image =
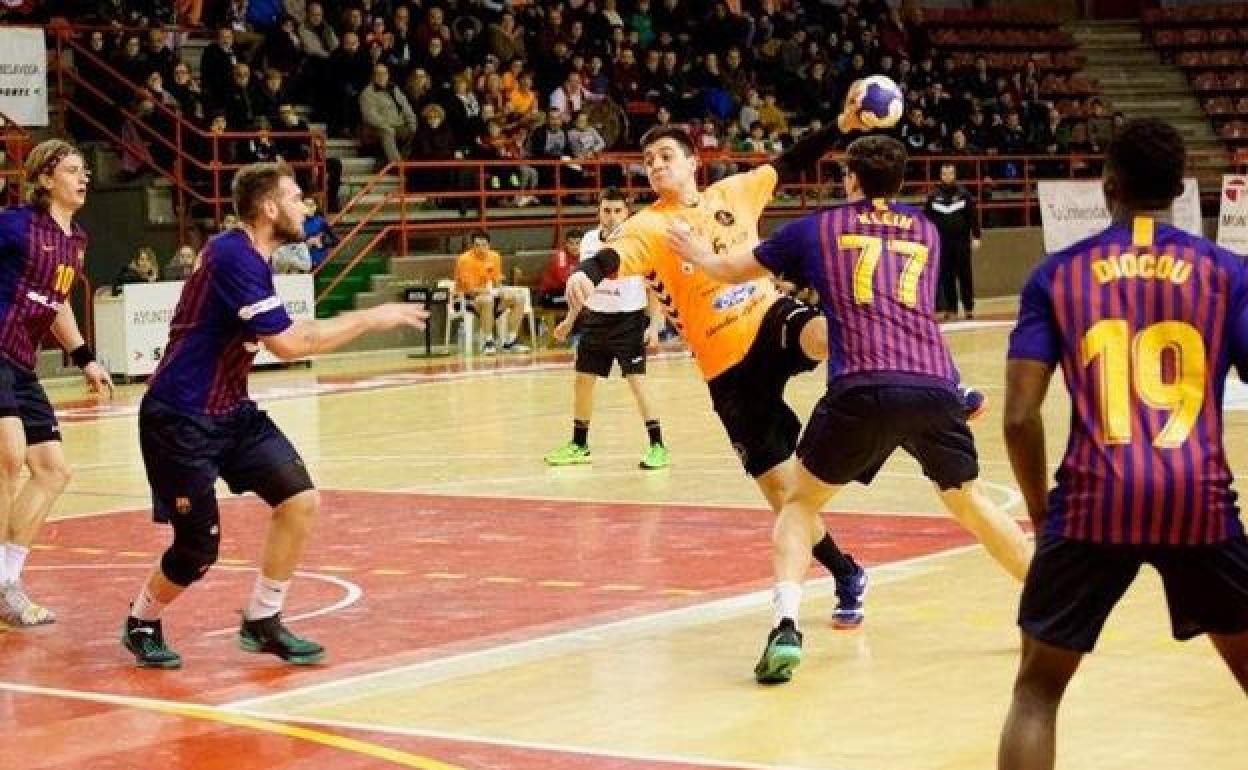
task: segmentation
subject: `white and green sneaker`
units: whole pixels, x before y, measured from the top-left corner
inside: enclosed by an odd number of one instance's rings
[[[638,465],[643,469],[652,470],[665,468],[669,466],[671,461],[670,452],[664,445],[657,443],[653,443],[648,449]]]
[[[589,448],[570,441],[567,444],[547,454],[544,458],[545,463],[552,466],[582,465],[591,463],[591,454]]]

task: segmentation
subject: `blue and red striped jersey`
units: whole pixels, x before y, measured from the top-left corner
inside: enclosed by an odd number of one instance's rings
[[[258,337],[278,335],[293,324],[281,299],[277,296],[269,263],[254,248],[248,235],[239,228],[214,237],[203,249],[201,265],[184,285],[171,325],[170,337],[159,365],[149,382],[148,395],[187,413],[217,416],[229,414],[248,401],[247,380],[258,346]]]
[[[83,268],[87,237],[81,227],[74,223],[70,234],[66,234],[50,215],[25,205],[0,211],[0,355],[29,370],[34,370],[37,351]]]
[[[959,377],[933,314],[940,251],[938,231],[919,209],[891,201],[865,200],[815,212],[785,225],[756,247],[755,258],[772,272],[810,285],[818,292],[828,323],[828,375],[829,392],[865,384],[908,384],[956,387]]]
[[[1146,217],[1135,217],[1048,257],[1032,274],[1022,293],[1018,321],[1010,339],[1009,356],[1061,366],[1072,404],[1069,441],[1049,501],[1045,528],[1049,534],[1077,540],[1111,544],[1197,545],[1219,542],[1243,534],[1222,440],[1224,383],[1231,365],[1248,374],[1248,275],[1240,258],[1204,239]]]

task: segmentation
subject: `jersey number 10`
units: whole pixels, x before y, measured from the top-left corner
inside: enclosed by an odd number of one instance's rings
[[[842,250],[858,250],[859,254],[855,262],[853,288],[855,303],[867,305],[872,304],[875,297],[874,279],[885,244],[882,237],[856,234],[843,234],[838,237],[838,247]],[[903,305],[914,309],[918,304],[918,288],[919,280],[929,256],[928,246],[918,242],[889,239],[886,246],[889,250],[907,258],[896,291],[896,300]]]
[[[1131,337],[1126,320],[1104,319],[1095,323],[1084,335],[1081,346],[1080,365],[1085,368],[1100,359],[1099,404],[1104,442],[1108,444],[1126,444],[1132,441],[1132,384],[1140,400],[1150,409],[1171,411],[1171,415],[1152,443],[1156,448],[1176,448],[1186,441],[1200,414],[1205,395],[1206,381],[1205,345],[1200,333],[1190,324],[1178,321],[1159,322],[1148,326]],[[1167,351],[1173,356],[1173,382],[1164,380],[1164,361]]]

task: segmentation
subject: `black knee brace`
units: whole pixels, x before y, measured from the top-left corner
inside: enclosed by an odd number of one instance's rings
[[[180,510],[171,517],[174,534],[173,542],[163,555],[161,562],[162,573],[172,582],[185,587],[200,579],[217,560],[220,542],[220,522],[215,497],[210,493],[196,500],[184,510]]]

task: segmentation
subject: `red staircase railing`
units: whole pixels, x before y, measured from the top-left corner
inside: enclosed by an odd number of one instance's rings
[[[0,165],[0,180],[3,184],[3,193],[0,199],[7,205],[13,205],[21,202],[23,195],[24,163],[32,141],[30,133],[5,113],[0,112],[0,142],[5,154],[5,162]]]
[[[75,96],[90,93],[93,101],[132,123],[144,142],[165,150],[154,154],[167,156],[169,160],[163,163],[154,156],[149,165],[173,185],[180,238],[186,241],[190,207],[198,204],[210,210],[218,224],[230,205],[229,189],[233,172],[245,164],[225,162],[228,144],[256,138],[261,132],[235,132],[213,133],[200,128],[178,111],[157,102],[155,112],[169,128],[168,134],[153,127],[125,106],[117,105],[102,83],[88,81],[74,68],[66,66],[65,52],[72,51],[75,61],[89,62],[94,70],[104,75],[122,93],[137,95],[145,89],[127,79],[74,37],[78,30],[68,27],[49,28],[54,38],[57,57],[57,93],[62,109],[62,120],[72,116],[96,131],[124,152],[126,145],[115,117],[93,113],[83,102],[88,100],[71,98],[68,86],[72,85]],[[289,163],[294,168],[308,170],[313,176],[316,190],[324,191],[326,176],[326,146],[324,137],[314,131],[290,132],[272,131],[268,134],[275,140],[292,139],[308,141],[311,159]]]

